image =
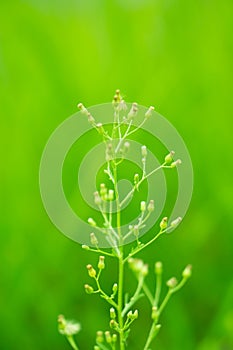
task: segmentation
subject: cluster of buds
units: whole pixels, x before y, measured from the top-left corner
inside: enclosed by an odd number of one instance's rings
[[[100,191],[98,192],[99,191],[94,192],[94,196],[95,204],[99,206],[100,204],[101,206],[102,201],[107,201],[107,200],[111,201],[114,200],[114,190],[110,189],[108,190],[105,184],[103,183],[101,183],[100,186]]]
[[[127,314],[127,318],[131,321],[133,321],[137,319],[138,317],[138,310],[137,309],[133,312],[130,310]]]
[[[107,344],[115,344],[117,340],[117,336],[116,334],[110,335],[112,334],[108,331],[105,332],[105,333],[102,331],[97,331],[96,336],[96,343],[99,344],[103,344],[105,340]],[[100,348],[98,345],[94,347],[94,350],[100,350]]]
[[[69,337],[74,335],[78,333],[81,329],[81,325],[78,323],[71,320],[66,320],[64,316],[63,315],[59,315],[58,318],[58,327],[59,333]]]
[[[105,339],[108,344],[112,344],[116,343],[117,339],[117,335],[116,334],[110,335],[112,334],[108,331],[106,331],[105,334]]]
[[[129,266],[131,270],[135,272],[135,273],[140,275],[145,276],[148,274],[148,265],[146,264],[144,264],[143,260],[135,258],[132,258],[128,259]]]
[[[174,151],[170,151],[169,154],[166,155],[165,160],[165,164],[169,165],[172,168],[176,167],[182,163],[180,159],[179,159],[175,161],[173,161],[173,156],[174,158],[175,153]]]

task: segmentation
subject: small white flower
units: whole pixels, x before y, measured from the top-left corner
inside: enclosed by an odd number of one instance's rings
[[[74,321],[70,320],[66,320],[64,316],[62,315],[61,314],[58,318],[59,330],[60,334],[62,334],[68,336],[72,336],[80,332],[81,328],[81,325],[78,323]]]

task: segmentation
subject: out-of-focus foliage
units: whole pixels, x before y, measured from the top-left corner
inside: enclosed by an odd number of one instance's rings
[[[232,150],[233,29],[232,22],[233,4],[231,0],[216,1],[150,0],[95,0],[77,1],[13,0],[0,2],[1,154],[1,249],[0,348],[5,349],[64,349],[69,348],[57,331],[56,319],[58,314],[62,313],[81,322],[83,329],[79,336],[81,349],[92,349],[96,330],[108,327],[106,320],[108,311],[97,297],[84,295],[83,285],[87,280],[85,264],[95,262],[97,257],[83,251],[79,245],[69,240],[59,233],[49,220],[41,203],[38,181],[39,162],[46,141],[54,129],[67,117],[76,111],[76,104],[80,101],[88,105],[111,101],[114,90],[119,87],[125,94],[128,101],[136,101],[145,106],[153,105],[176,126],[188,146],[194,164],[195,182],[192,204],[181,226],[170,236],[160,240],[156,246],[151,246],[142,256],[148,263],[160,259],[164,261],[167,277],[178,273],[188,263],[193,263],[194,271],[192,280],[171,302],[162,319],[163,326],[157,345],[158,349],[216,350],[233,348],[232,211]],[[134,326],[138,339],[131,338],[131,348],[140,350],[145,336],[143,329],[147,327],[147,304],[142,301],[141,321],[145,326]],[[130,290],[133,279],[128,275],[126,289]],[[109,278],[116,266],[109,266]]]

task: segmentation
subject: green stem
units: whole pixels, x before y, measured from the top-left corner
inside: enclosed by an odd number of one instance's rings
[[[136,189],[138,189],[138,188],[144,180],[148,178],[162,168],[164,168],[166,163],[165,163],[161,165],[157,168],[156,168],[149,173],[145,176],[142,177],[142,178],[132,189],[121,202],[120,205],[121,208],[123,204],[129,199]]]
[[[79,349],[75,342],[73,338],[73,336],[67,336],[67,339],[69,343],[74,350],[79,350]]]
[[[154,301],[153,306],[158,306],[161,290],[162,284],[162,275],[163,274],[160,273],[156,274],[156,288]]]

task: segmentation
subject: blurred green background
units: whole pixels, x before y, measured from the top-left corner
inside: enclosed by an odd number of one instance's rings
[[[156,110],[171,121],[183,137],[192,157],[195,175],[193,199],[188,213],[179,229],[172,235],[159,241],[156,247],[152,246],[140,256],[150,263],[158,259],[165,261],[166,277],[178,274],[188,262],[194,265],[193,279],[171,302],[162,319],[163,326],[157,344],[157,349],[186,350],[202,350],[233,349],[233,279],[232,248],[233,244],[232,227],[232,119],[233,101],[232,97],[233,79],[233,2],[229,0],[189,0],[113,0],[60,1],[50,0],[13,0],[0,2],[1,143],[1,248],[0,349],[69,349],[65,339],[57,333],[56,319],[59,312],[81,321],[83,329],[78,338],[81,349],[92,349],[96,330],[100,328],[106,329],[108,310],[98,297],[85,295],[82,285],[88,281],[85,265],[96,261],[97,257],[83,251],[80,246],[59,233],[49,220],[41,202],[38,180],[40,158],[46,142],[53,130],[66,118],[75,112],[77,102],[81,101],[89,106],[105,102],[110,102],[115,89],[120,88],[126,96],[127,101],[136,101],[144,106],[155,105]],[[141,301],[142,324],[134,327],[137,336],[131,338],[130,349],[140,350],[147,330],[146,302]],[[129,275],[127,281],[127,290],[133,281]]]

